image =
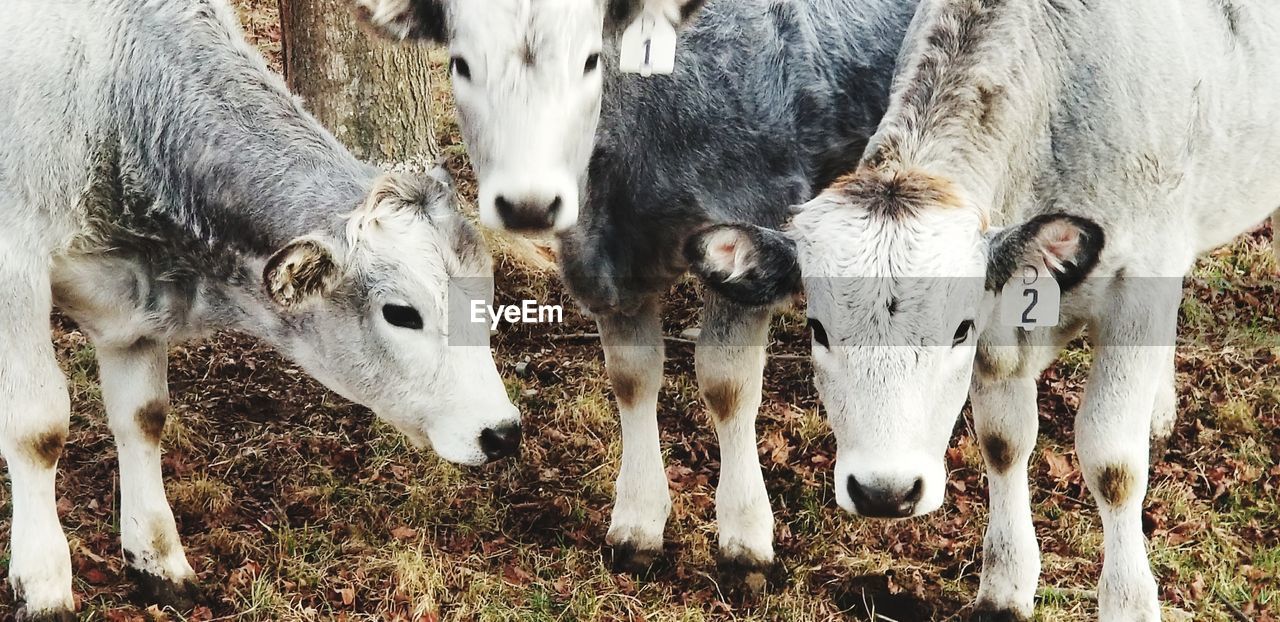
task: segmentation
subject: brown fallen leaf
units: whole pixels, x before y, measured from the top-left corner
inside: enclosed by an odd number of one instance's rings
[[[1053,451],[1052,449],[1047,448],[1043,450],[1043,456],[1048,467],[1048,472],[1051,477],[1061,483],[1065,483],[1070,480],[1075,471],[1068,458]]]
[[[515,565],[507,565],[503,571],[503,577],[506,582],[517,587],[524,587],[533,581],[534,577],[529,573],[523,569]]]
[[[406,526],[402,526],[392,529],[391,534],[393,538],[404,541],[417,539],[417,530]]]
[[[109,578],[100,568],[92,567],[80,574],[86,582],[95,585],[103,585],[109,582]]]

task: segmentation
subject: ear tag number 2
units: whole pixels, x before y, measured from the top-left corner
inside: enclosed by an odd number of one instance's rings
[[[1002,289],[1000,315],[1002,323],[1030,330],[1057,326],[1060,322],[1061,291],[1053,275],[1043,263],[1021,267]]]
[[[655,75],[668,75],[674,72],[677,40],[677,34],[674,26],[666,18],[645,10],[639,18],[629,26],[623,34],[620,41],[621,55],[618,68],[624,73],[638,74],[644,77]]]

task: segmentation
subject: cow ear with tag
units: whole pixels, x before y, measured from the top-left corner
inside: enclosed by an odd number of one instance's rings
[[[264,288],[271,299],[286,309],[293,310],[301,307],[307,302],[327,295],[335,289],[341,278],[341,272],[335,255],[329,244],[315,236],[304,236],[294,240],[278,251],[267,261],[263,275]]]
[[[384,36],[398,40],[424,40],[441,44],[448,42],[448,30],[446,0],[354,0],[357,16],[360,22]]]
[[[678,39],[677,29],[691,21],[706,0],[606,0],[606,29],[612,33],[621,32],[618,43],[619,51],[618,69],[623,73],[636,74],[646,78],[655,75],[669,75],[675,71]]]
[[[800,293],[802,285],[795,244],[780,232],[747,224],[721,224],[702,229],[687,240],[684,249],[684,255],[694,273],[712,290],[737,303],[749,306],[764,306],[782,302]]]
[[[999,316],[1003,323],[1028,329],[1050,327],[1058,325],[1061,293],[1072,289],[1081,283],[1096,267],[1105,244],[1104,230],[1093,221],[1069,215],[1052,214],[1039,216],[1023,224],[999,231],[991,237],[986,284],[988,290],[1001,292]]]

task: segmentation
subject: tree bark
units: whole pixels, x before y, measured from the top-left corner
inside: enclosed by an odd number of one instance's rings
[[[351,0],[279,0],[285,77],[290,89],[302,98],[307,109],[359,158],[375,162],[394,162],[424,156],[436,159],[439,153],[431,113],[431,67],[426,46],[385,40],[360,28],[357,24]]]

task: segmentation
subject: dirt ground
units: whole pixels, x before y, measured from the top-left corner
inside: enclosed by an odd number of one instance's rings
[[[201,577],[205,604],[190,613],[147,611],[131,603],[118,536],[115,452],[102,411],[92,347],[74,326],[56,320],[53,335],[73,389],[72,435],[60,469],[58,508],[72,548],[76,592],[84,619],[413,620],[856,620],[896,622],[961,619],[977,588],[985,501],[984,470],[965,415],[947,457],[952,474],[947,505],[934,515],[893,524],[861,520],[838,511],[830,478],[835,445],[824,424],[804,357],[808,341],[799,311],[777,318],[759,425],[760,455],[775,514],[778,555],[786,570],[782,584],[761,597],[722,591],[715,571],[714,487],[718,477],[717,444],[697,397],[689,345],[670,343],[659,416],[674,504],[665,559],[645,577],[612,573],[602,548],[620,450],[619,432],[598,344],[585,335],[595,327],[569,305],[566,325],[504,332],[494,342],[500,368],[526,419],[522,457],[473,470],[455,467],[408,445],[364,409],[343,402],[276,355],[239,334],[174,347],[169,355],[174,412],[164,435],[167,486],[189,559]],[[1266,228],[1202,260],[1188,281],[1178,362],[1179,423],[1167,455],[1154,466],[1144,522],[1168,620],[1276,622],[1280,615],[1280,294]],[[1041,378],[1041,440],[1031,466],[1035,523],[1045,557],[1037,619],[1054,622],[1091,621],[1103,539],[1072,448],[1072,422],[1091,354],[1078,345]],[[503,256],[499,269],[499,300],[566,300],[552,275],[529,271]],[[272,0],[240,1],[247,33],[276,62],[278,33]],[[667,335],[697,325],[697,288],[686,282],[670,294]],[[439,132],[467,190],[465,164],[450,110],[439,107]],[[8,543],[8,475],[0,500],[0,539]],[[0,589],[0,620],[11,619],[11,593]]]

